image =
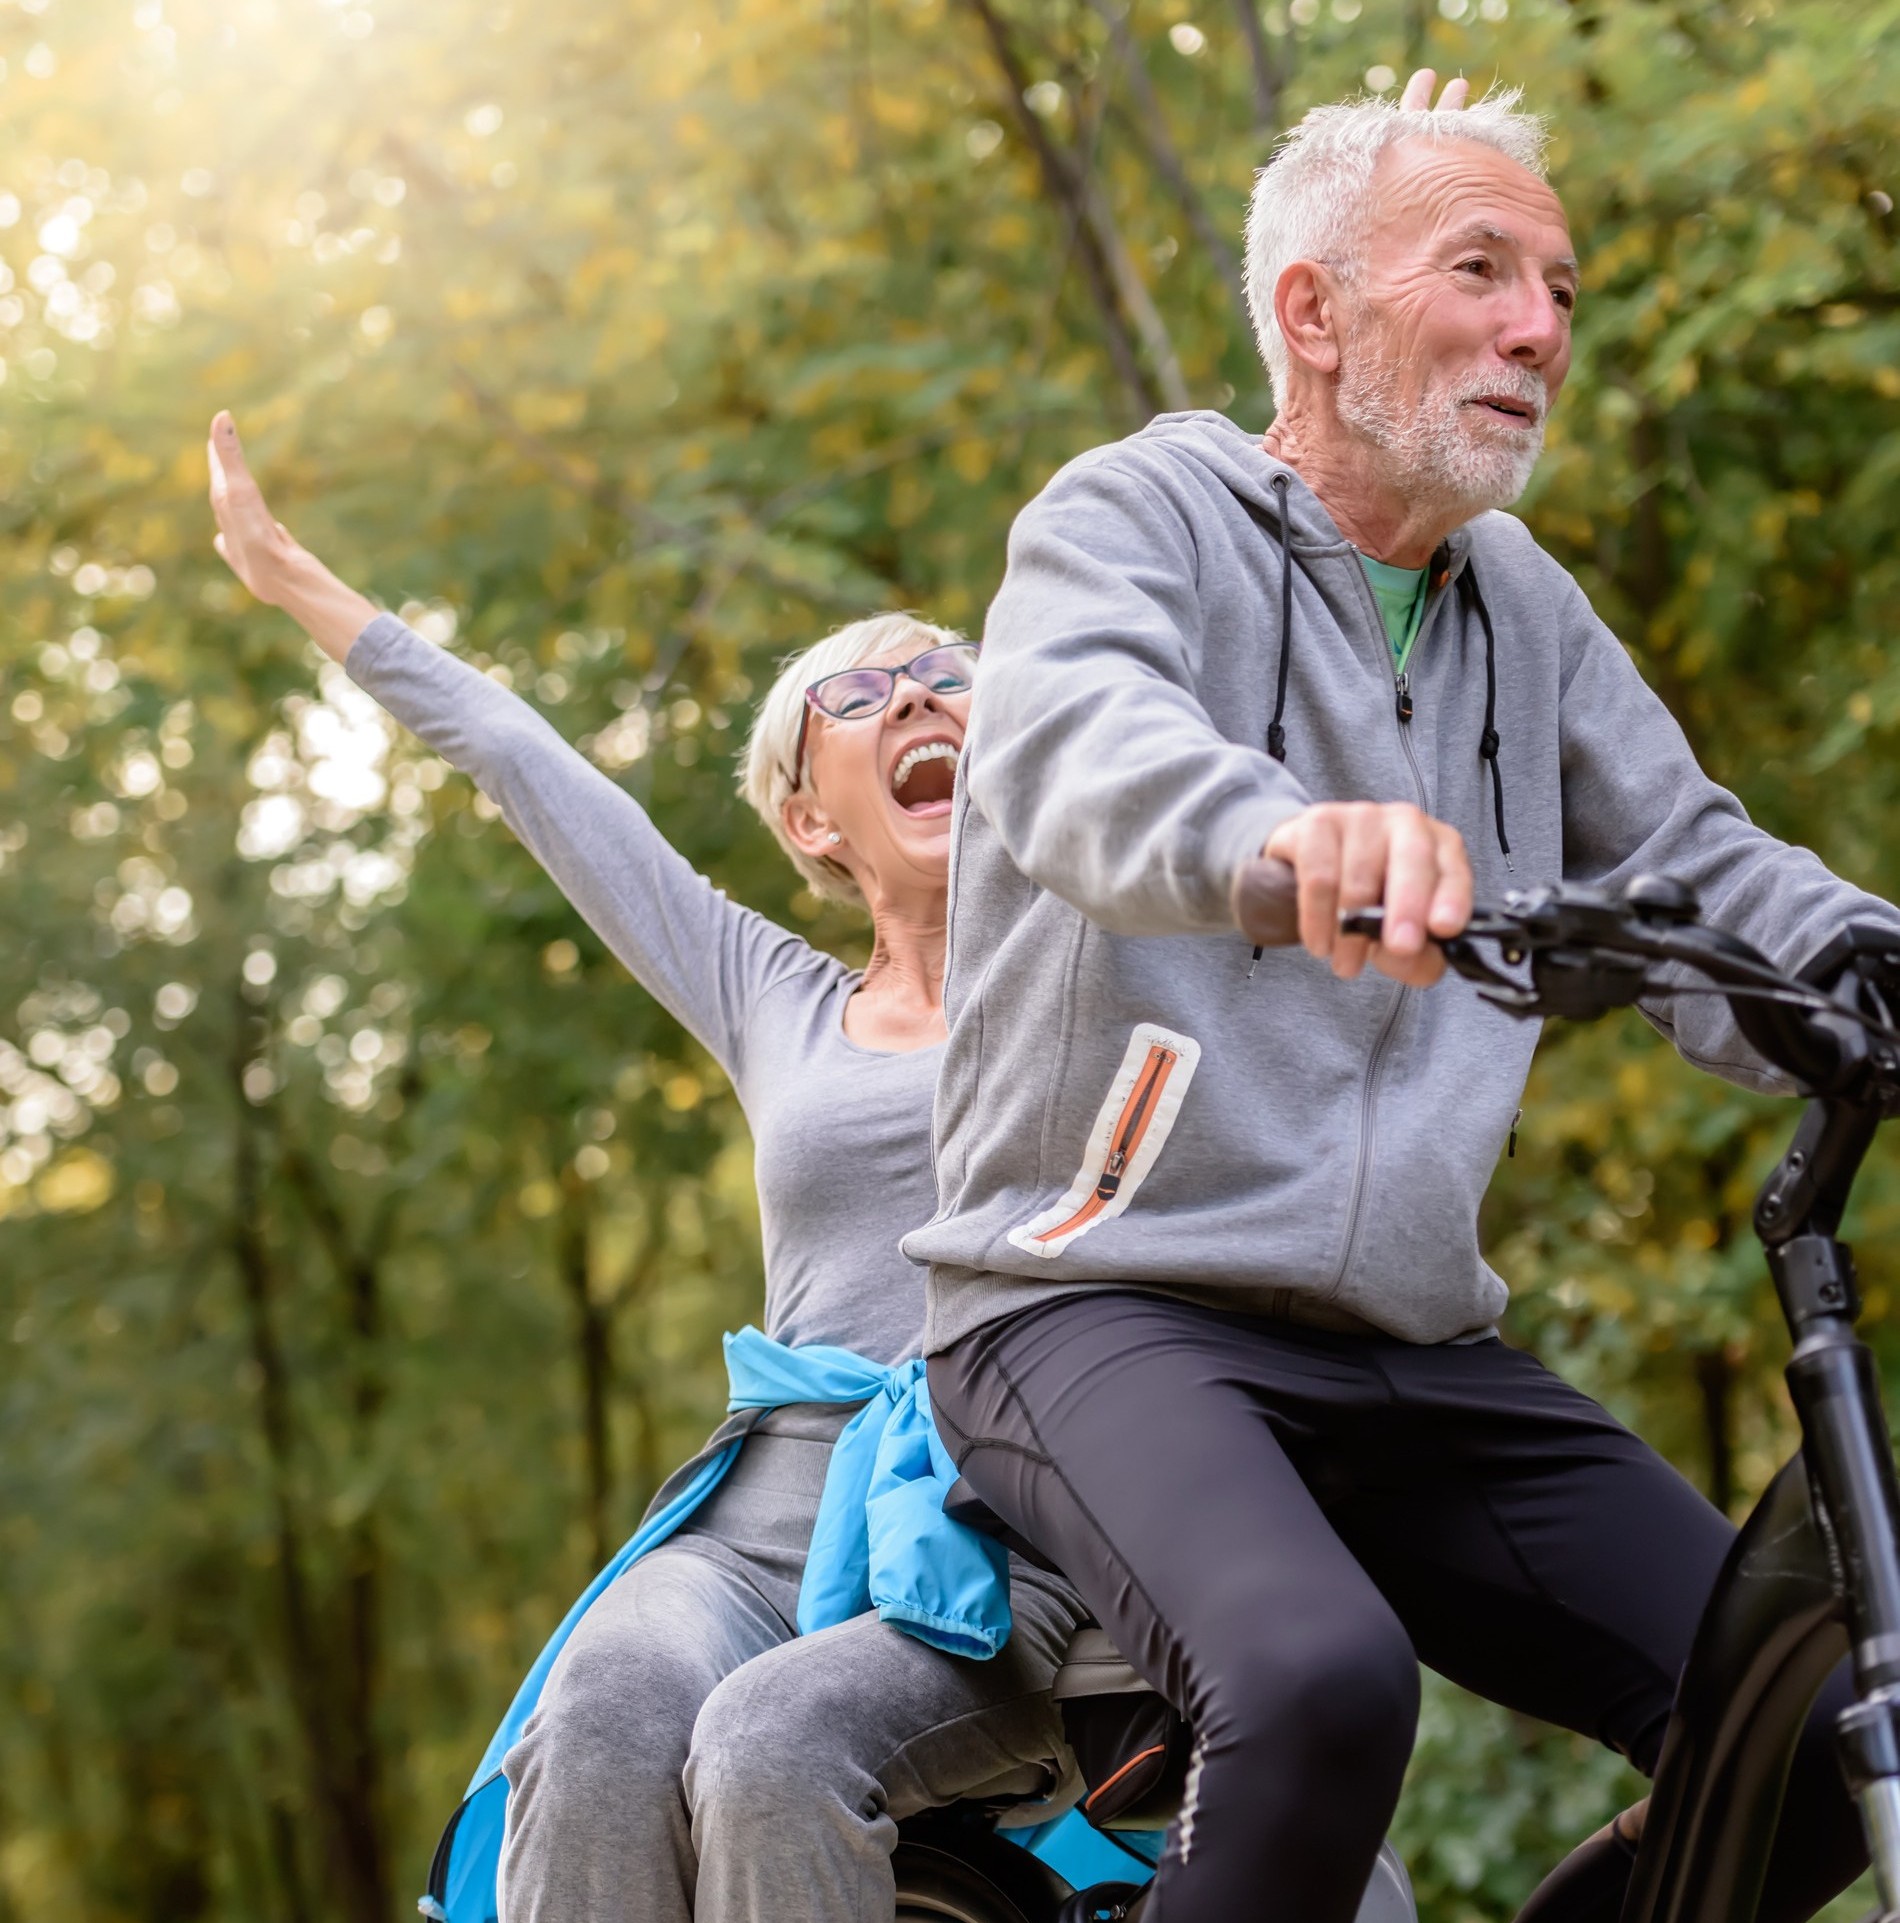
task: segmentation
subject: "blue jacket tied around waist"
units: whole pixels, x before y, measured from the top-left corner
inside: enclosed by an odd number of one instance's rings
[[[1007,1556],[1000,1544],[943,1515],[943,1501],[958,1472],[934,1429],[921,1359],[888,1368],[841,1348],[818,1345],[790,1348],[749,1327],[725,1338],[730,1414],[739,1418],[795,1403],[862,1403],[833,1447],[798,1602],[798,1629],[806,1635],[875,1609],[881,1618],[941,1650],[964,1657],[989,1658],[1004,1646],[1011,1627]],[[669,1481],[640,1527],[574,1603],[532,1666],[485,1751],[463,1802],[442,1837],[420,1909],[437,1923],[493,1923],[508,1790],[501,1764],[537,1708],[558,1655],[592,1605],[622,1573],[677,1531],[708,1498],[740,1454],[746,1427],[727,1422],[704,1451]]]

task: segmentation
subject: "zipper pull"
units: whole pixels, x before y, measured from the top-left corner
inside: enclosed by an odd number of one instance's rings
[[[1409,724],[1413,716],[1413,704],[1409,683],[1409,673],[1401,671],[1396,677],[1395,685],[1397,718],[1401,724]]]
[[[1514,1159],[1517,1141],[1518,1126],[1522,1120],[1524,1111],[1521,1106],[1516,1109],[1510,1129],[1507,1148],[1507,1159]]]

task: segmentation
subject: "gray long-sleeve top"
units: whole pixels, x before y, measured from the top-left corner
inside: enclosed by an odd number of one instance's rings
[[[924,1320],[923,1275],[898,1252],[899,1237],[932,1215],[936,1200],[929,1146],[931,1106],[941,1047],[891,1054],[862,1048],[846,1038],[841,1019],[859,976],[789,932],[726,898],[671,848],[636,801],[591,764],[526,703],[388,615],[380,615],[355,640],[345,663],[351,677],[449,763],[470,774],[560,888],[637,980],[706,1047],[731,1078],[754,1137],[765,1259],[764,1330],[780,1342],[835,1344],[888,1364],[917,1354]]]

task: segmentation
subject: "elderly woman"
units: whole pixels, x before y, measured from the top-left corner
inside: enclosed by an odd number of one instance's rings
[[[916,1357],[924,1324],[923,1275],[898,1253],[898,1237],[935,1213],[929,1119],[945,1026],[941,1006],[951,793],[976,651],[959,637],[899,613],[855,623],[793,659],[763,701],[746,754],[742,790],[814,889],[864,904],[875,930],[872,957],[861,974],[726,898],[674,852],[639,806],[519,700],[351,590],[274,521],[246,465],[233,421],[222,413],[211,426],[210,465],[218,551],[256,597],[289,613],[330,657],[445,758],[470,773],[618,958],[723,1064],[753,1130],[765,1257],[765,1333],[795,1356],[821,1344],[887,1368]],[[868,1612],[801,1636],[801,1584],[833,1446],[854,1408],[823,1400],[777,1406],[749,1424],[736,1460],[687,1521],[598,1589],[491,1748],[508,1804],[499,1883],[507,1923],[687,1923],[687,1918],[890,1923],[897,1820],[974,1793],[1036,1795],[1057,1781],[1065,1753],[1048,1684],[1082,1612],[1064,1585],[1023,1565],[1012,1570],[1013,1633],[987,1662],[944,1653]]]

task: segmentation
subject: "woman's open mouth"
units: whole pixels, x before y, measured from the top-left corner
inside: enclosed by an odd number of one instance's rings
[[[946,739],[933,739],[914,744],[900,757],[892,772],[889,784],[893,798],[908,815],[925,816],[947,812],[953,796],[956,770],[960,751],[957,743]]]

